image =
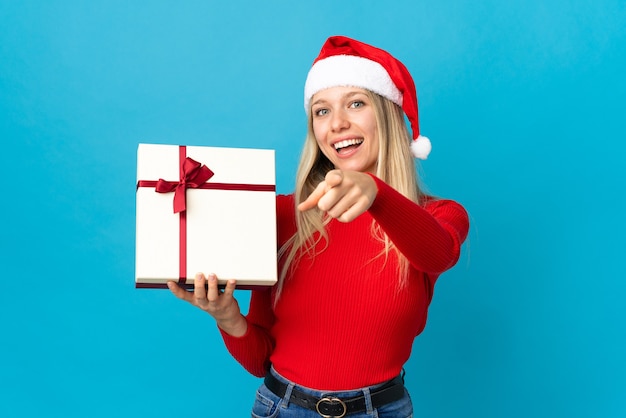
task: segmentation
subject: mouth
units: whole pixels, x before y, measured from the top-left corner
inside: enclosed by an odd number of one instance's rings
[[[338,154],[349,152],[349,151],[357,148],[365,141],[362,139],[358,139],[354,138],[352,139],[348,139],[342,140],[334,144],[333,145]]]

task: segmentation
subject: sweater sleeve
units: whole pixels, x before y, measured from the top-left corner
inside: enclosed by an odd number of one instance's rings
[[[459,259],[461,246],[468,234],[469,224],[468,214],[460,204],[450,200],[428,200],[422,205],[416,204],[376,177],[372,176],[378,188],[378,193],[369,211],[372,216],[381,227],[401,253],[405,256],[415,268],[431,275],[437,275],[452,267]]]
[[[274,348],[274,340],[270,334],[270,330],[273,319],[271,300],[271,288],[267,289],[253,290],[251,296],[249,313],[246,315],[247,327],[246,334],[240,337],[234,337],[226,333],[220,329],[221,334],[227,348],[231,355],[251,374],[258,377],[263,377],[269,369],[269,358]]]

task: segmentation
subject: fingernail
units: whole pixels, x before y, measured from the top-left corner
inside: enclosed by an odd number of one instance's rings
[[[210,275],[209,273],[209,279],[212,283],[213,282],[216,280],[216,275],[211,273]]]

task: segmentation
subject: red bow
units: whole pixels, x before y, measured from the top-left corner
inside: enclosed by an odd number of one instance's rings
[[[174,198],[173,203],[174,213],[182,212],[186,210],[186,189],[199,187],[215,174],[206,166],[188,157],[186,157],[182,165],[180,176],[181,180],[177,182],[159,179],[155,188],[157,193],[168,193],[174,191]]]

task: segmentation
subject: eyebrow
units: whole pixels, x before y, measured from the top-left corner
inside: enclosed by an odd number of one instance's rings
[[[361,90],[350,90],[341,96],[341,99],[345,100],[350,98],[356,95],[366,95],[365,91]],[[314,105],[324,104],[328,102],[328,101],[323,99],[319,99],[311,103],[311,107],[316,106]]]

